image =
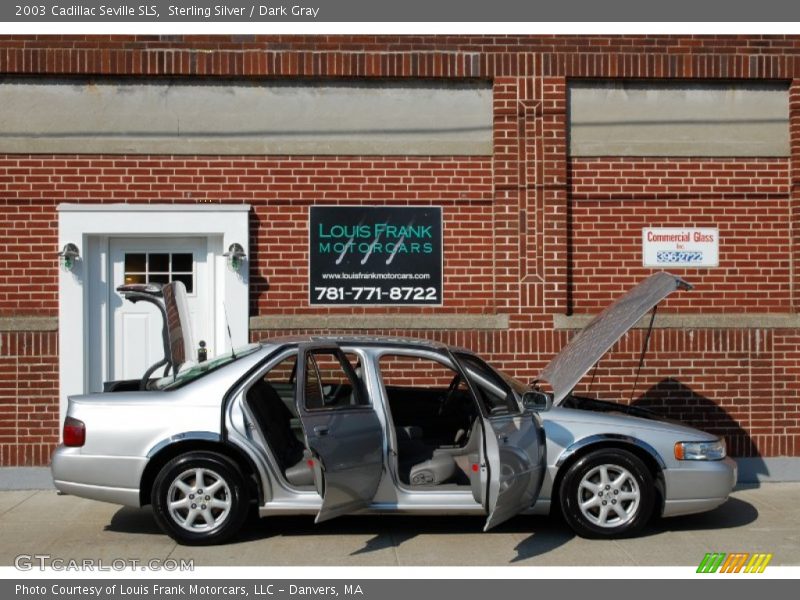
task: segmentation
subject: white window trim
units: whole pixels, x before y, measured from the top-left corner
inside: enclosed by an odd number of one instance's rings
[[[91,241],[106,237],[196,236],[209,238],[209,252],[214,254],[213,269],[214,297],[208,299],[215,316],[217,344],[226,350],[231,347],[225,327],[224,301],[234,347],[248,342],[249,284],[248,261],[243,264],[239,273],[230,272],[222,255],[232,243],[240,243],[249,256],[249,205],[121,204],[61,204],[57,207],[59,218],[59,249],[69,242],[77,245],[81,256],[69,273],[59,268],[59,351],[60,413],[62,421],[66,413],[67,396],[86,393],[88,384],[87,344],[97,342],[89,339],[87,261]]]

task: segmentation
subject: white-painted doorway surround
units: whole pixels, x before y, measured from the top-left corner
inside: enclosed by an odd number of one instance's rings
[[[124,301],[114,289],[123,282],[134,283],[183,281],[187,288],[195,342],[206,341],[209,357],[230,350],[225,312],[234,346],[246,344],[248,339],[248,260],[235,273],[229,269],[223,254],[233,243],[240,243],[249,254],[249,205],[101,204],[60,204],[59,209],[59,248],[70,242],[78,246],[80,257],[71,271],[59,271],[59,340],[60,408],[63,421],[68,395],[101,391],[104,381],[142,376],[145,368],[162,357],[160,319],[151,305]]]

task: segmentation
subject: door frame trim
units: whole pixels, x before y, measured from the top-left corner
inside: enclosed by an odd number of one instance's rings
[[[66,415],[67,396],[87,393],[89,378],[89,361],[87,357],[90,342],[89,297],[90,277],[107,277],[108,266],[100,263],[107,259],[107,243],[104,260],[101,250],[103,237],[157,237],[161,236],[204,237],[208,238],[208,251],[215,256],[208,266],[215,293],[208,300],[210,310],[214,311],[216,326],[215,336],[219,347],[227,350],[230,346],[225,328],[223,300],[226,306],[234,346],[248,342],[249,286],[249,261],[245,260],[238,274],[230,271],[222,254],[231,243],[240,243],[249,256],[249,204],[224,205],[174,204],[77,204],[61,203],[57,208],[59,221],[58,248],[72,242],[79,247],[80,257],[70,272],[59,269],[59,394],[60,420]]]

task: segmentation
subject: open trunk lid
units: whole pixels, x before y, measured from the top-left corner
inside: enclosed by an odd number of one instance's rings
[[[127,300],[133,302],[144,301],[155,305],[161,313],[163,321],[162,328],[162,340],[164,351],[164,358],[147,370],[146,378],[159,366],[168,365],[173,374],[178,372],[182,365],[192,361],[192,354],[194,346],[185,286],[180,280],[164,284],[129,284],[118,286],[117,291]]]

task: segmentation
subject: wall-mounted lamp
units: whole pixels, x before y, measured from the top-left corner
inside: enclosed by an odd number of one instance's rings
[[[67,272],[72,270],[76,261],[80,256],[78,247],[72,243],[67,243],[58,254],[59,258],[59,263],[62,269]]]
[[[239,271],[246,256],[244,249],[240,243],[234,243],[229,246],[229,250],[222,255],[226,257],[228,268],[235,273]]]

